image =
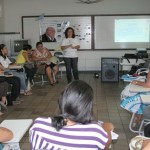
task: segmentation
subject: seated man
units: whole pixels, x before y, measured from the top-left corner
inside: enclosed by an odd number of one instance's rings
[[[37,70],[38,73],[38,69],[42,68],[43,67],[46,72],[47,75],[51,85],[53,86],[56,82],[55,77],[58,71],[58,65],[51,62],[50,61],[50,57],[51,59],[52,55],[48,50],[47,48],[44,48],[42,42],[37,42],[36,45],[36,49],[33,53],[32,56],[32,60],[36,62]]]

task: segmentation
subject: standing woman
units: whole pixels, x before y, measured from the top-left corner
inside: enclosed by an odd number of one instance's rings
[[[72,72],[73,70],[73,75],[75,80],[79,80],[78,69],[78,61],[77,50],[78,48],[79,50],[80,46],[79,42],[75,36],[75,33],[73,28],[69,27],[65,30],[65,37],[63,41],[62,40],[61,49],[63,50],[64,60],[66,67],[67,80],[69,84],[72,80]]]

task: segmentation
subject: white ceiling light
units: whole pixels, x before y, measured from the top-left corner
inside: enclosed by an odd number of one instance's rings
[[[87,4],[97,3],[102,1],[104,0],[78,0],[79,2]]]

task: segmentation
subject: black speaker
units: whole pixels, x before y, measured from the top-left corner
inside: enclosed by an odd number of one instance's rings
[[[118,82],[119,80],[119,58],[101,58],[101,81],[104,82]]]

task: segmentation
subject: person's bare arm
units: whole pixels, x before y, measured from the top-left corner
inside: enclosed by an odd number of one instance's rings
[[[47,52],[48,54],[46,58],[48,61],[52,56],[51,52],[47,49]]]
[[[12,130],[11,132],[9,129],[2,127],[0,127],[0,142],[5,142],[10,140],[14,137],[13,136]]]
[[[3,71],[4,71],[5,68],[4,68],[2,64],[0,64],[0,70]]]
[[[133,84],[141,86],[148,88],[150,88],[150,70],[147,75],[147,80],[145,82],[139,81],[136,80],[132,81],[132,85]]]
[[[144,140],[142,146],[142,150],[150,150],[150,140]]]
[[[107,132],[108,136],[108,140],[105,147],[105,150],[108,150],[110,145],[112,141],[111,132],[112,131],[114,130],[114,127],[112,123],[103,123],[102,125],[103,129]]]
[[[38,58],[36,57],[36,53],[34,51],[32,54],[32,61],[43,61],[43,58]]]
[[[80,45],[75,45],[77,46],[72,46],[73,49],[79,49],[80,47]]]
[[[61,50],[64,50],[70,47],[72,47],[72,44],[69,45],[61,46]]]
[[[28,53],[27,52],[23,52],[22,54],[24,57],[27,63],[28,62],[32,62],[29,60]]]

